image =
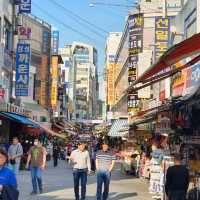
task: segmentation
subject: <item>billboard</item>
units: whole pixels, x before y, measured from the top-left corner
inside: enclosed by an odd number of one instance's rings
[[[57,104],[57,100],[58,88],[58,56],[52,56],[51,65],[52,79],[51,94],[51,104],[53,108],[55,108]]]
[[[19,5],[19,13],[31,13],[31,0],[20,0],[18,2],[17,0],[17,4]]]
[[[53,31],[52,34],[52,55],[58,55],[59,41],[59,31]]]
[[[130,86],[137,78],[137,77],[138,71],[137,73],[138,67],[138,54],[142,52],[143,50],[143,33],[144,21],[143,14],[141,13],[138,14],[130,15],[128,19],[129,39],[129,55],[128,74],[128,81]],[[133,92],[135,93],[128,94],[128,103],[127,101],[128,106],[128,110],[129,114],[133,114],[138,111],[138,107],[139,103],[138,94],[137,92]]]
[[[30,55],[30,44],[23,43],[19,43],[17,44],[16,59],[16,80],[15,95],[18,96],[28,96],[29,82],[29,73]]]
[[[169,39],[170,31],[169,33],[170,27],[170,19],[169,17],[165,18],[161,17],[155,17],[155,59],[156,61],[166,52],[168,48]]]
[[[112,63],[109,63],[107,69],[107,104],[111,106],[114,104],[114,65],[116,64]]]

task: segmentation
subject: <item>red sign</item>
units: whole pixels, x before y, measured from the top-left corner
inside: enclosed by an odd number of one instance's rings
[[[0,97],[3,98],[4,98],[5,94],[5,90],[2,88],[0,88]]]
[[[18,29],[18,34],[22,37],[26,37],[26,39],[30,39],[31,37],[31,28],[30,27],[26,27],[20,26]]]

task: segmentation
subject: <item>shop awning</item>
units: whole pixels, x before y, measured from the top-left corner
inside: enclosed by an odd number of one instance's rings
[[[36,128],[37,128],[41,127],[36,123],[34,123],[34,122],[30,120],[26,117],[25,116],[10,112],[0,112],[0,116],[4,117],[13,121],[15,121],[22,124]]]
[[[133,84],[134,85],[138,84],[136,83],[141,83],[147,79],[164,70],[173,65],[179,61],[185,58],[189,57],[198,53],[200,53],[200,33],[199,33],[177,44],[172,47],[162,56],[161,57],[158,62],[153,65],[138,78]]]
[[[123,130],[126,126],[127,128],[128,123],[128,119],[119,119],[115,121],[114,122],[108,134],[108,136],[113,137],[124,137],[127,133],[127,131],[122,131],[122,132],[119,130]]]

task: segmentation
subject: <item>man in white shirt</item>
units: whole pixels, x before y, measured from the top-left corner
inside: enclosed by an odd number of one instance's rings
[[[85,200],[86,193],[87,177],[87,173],[88,175],[91,171],[91,166],[89,153],[85,148],[86,146],[84,142],[79,142],[78,144],[78,148],[71,153],[70,160],[72,161],[73,165],[73,169],[74,185],[75,199],[77,200]],[[79,183],[81,179],[81,199],[79,197]]]

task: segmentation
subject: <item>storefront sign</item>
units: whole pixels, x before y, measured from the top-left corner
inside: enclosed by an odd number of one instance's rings
[[[19,6],[19,13],[31,13],[31,0],[19,0],[19,4],[18,2]]]
[[[15,95],[18,96],[28,96],[29,80],[29,72],[30,54],[30,44],[23,43],[19,43],[17,44],[16,61],[16,82]]]
[[[49,46],[50,42],[50,33],[49,32],[44,30],[43,33],[43,41],[42,46],[43,44],[42,48],[42,52],[45,54],[48,53],[50,45]]]
[[[3,98],[4,98],[5,94],[5,89],[4,88],[0,88],[0,97]]]
[[[143,29],[144,23],[143,14],[133,14],[135,15],[130,15],[128,20],[129,26],[129,56],[128,75],[128,81],[130,85],[137,79],[138,58],[138,53],[141,53],[143,49]],[[139,102],[138,98],[138,94],[136,91],[133,95],[133,93],[128,95],[128,110],[129,114],[133,114],[134,116],[134,113],[138,112]]]
[[[51,71],[52,69],[52,80],[51,95],[51,103],[52,107],[55,107],[57,105],[57,101],[58,87],[58,56],[52,56]]]
[[[155,60],[157,60],[167,51],[168,47],[169,36],[170,24],[170,20],[169,18],[157,17],[155,19]]]
[[[59,41],[59,31],[53,31],[52,36],[52,55],[58,55]]]
[[[31,39],[31,28],[30,27],[26,27],[20,26],[18,29],[18,34],[21,40],[22,39]]]
[[[114,101],[114,63],[110,63],[108,64],[107,73],[107,104],[111,106],[113,105]]]

